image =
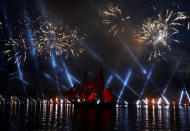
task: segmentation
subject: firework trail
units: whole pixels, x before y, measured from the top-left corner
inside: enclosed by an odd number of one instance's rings
[[[125,29],[129,21],[130,17],[128,16],[123,12],[121,10],[119,7],[120,6],[113,6],[115,7],[109,6],[107,10],[103,12],[103,13],[105,17],[103,21],[103,22],[105,25],[109,25],[110,27],[111,28],[107,31],[110,33],[113,33],[114,37],[115,36],[121,32],[123,32]]]
[[[173,42],[178,43],[179,43],[179,40],[175,39],[174,36],[179,33],[179,26],[183,26],[183,22],[188,18],[185,14],[184,12],[179,12],[175,13],[174,11],[170,11],[168,9],[165,15],[161,14],[163,13],[158,13],[158,17],[155,19],[147,19],[143,25],[142,23],[142,27],[140,30],[138,36],[137,34],[138,41],[143,43],[143,44],[151,46],[151,52],[149,56],[149,60],[151,60],[159,56],[164,57],[162,56],[163,52],[163,49],[169,51],[171,50],[171,45]]]

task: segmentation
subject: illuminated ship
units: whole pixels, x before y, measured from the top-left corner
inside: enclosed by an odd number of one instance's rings
[[[87,75],[87,71],[85,71],[84,78],[84,80],[82,84],[81,85],[79,84],[74,85],[74,87],[69,91],[64,95],[69,99],[69,100],[72,103],[76,105],[89,106],[95,106],[99,105],[104,106],[110,106],[115,105],[115,97],[113,93],[112,92],[111,88],[105,88],[104,83],[104,79],[103,70],[101,69],[98,75],[95,80],[93,80],[89,85],[88,82]]]

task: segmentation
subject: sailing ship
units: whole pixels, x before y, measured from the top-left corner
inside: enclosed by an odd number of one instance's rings
[[[103,71],[101,68],[98,75],[90,84],[88,84],[87,71],[85,70],[84,76],[84,80],[82,84],[75,84],[73,88],[65,94],[66,98],[69,99],[70,102],[76,105],[83,106],[110,106],[115,105],[115,96],[112,91],[110,87],[105,88],[104,83],[104,76]]]

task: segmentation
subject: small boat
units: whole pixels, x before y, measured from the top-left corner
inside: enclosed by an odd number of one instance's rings
[[[88,82],[87,75],[87,71],[85,71],[84,78],[84,80],[82,84],[75,84],[73,88],[65,94],[66,98],[73,104],[77,106],[88,107],[106,107],[115,106],[116,102],[115,101],[115,96],[112,92],[111,88],[105,88],[104,83],[104,78],[103,71],[101,68],[100,71],[98,75],[95,80],[93,80],[89,85]]]

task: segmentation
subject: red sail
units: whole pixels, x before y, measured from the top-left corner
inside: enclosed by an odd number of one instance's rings
[[[96,82],[96,80],[95,80],[89,85],[88,86],[89,89],[95,88]]]
[[[88,98],[89,102],[90,101],[95,99],[95,89],[90,95]]]
[[[74,91],[72,90],[67,93],[66,96],[71,100],[75,100],[77,95],[78,95],[78,89],[77,89]]]
[[[82,92],[81,97],[84,101],[85,99],[85,94],[86,93]]]
[[[109,101],[113,100],[114,96],[114,95],[111,90],[110,88],[107,89],[102,92],[102,97],[104,101]]]

